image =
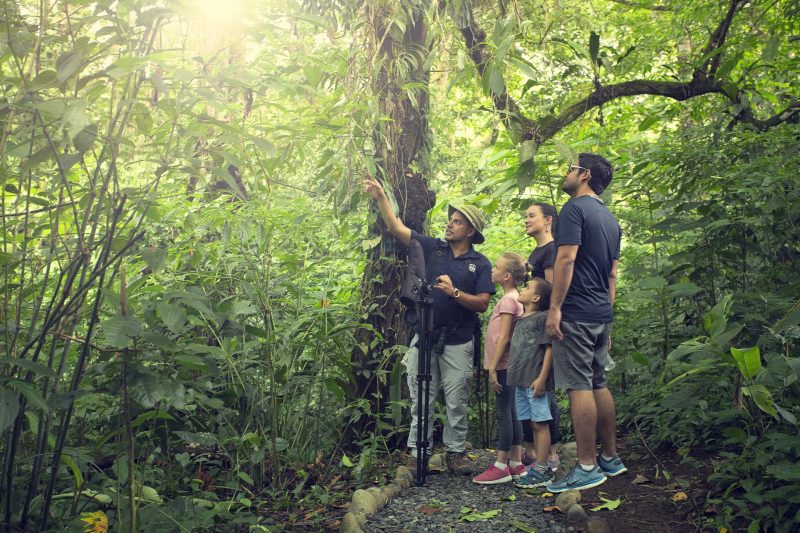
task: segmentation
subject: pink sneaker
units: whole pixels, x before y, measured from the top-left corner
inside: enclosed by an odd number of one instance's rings
[[[527,468],[524,464],[520,464],[519,466],[513,467],[510,466],[508,467],[513,480],[516,480],[526,473]]]
[[[492,463],[487,470],[474,478],[473,479],[474,483],[488,485],[506,483],[512,481],[512,476],[508,466],[502,469],[498,468]]]

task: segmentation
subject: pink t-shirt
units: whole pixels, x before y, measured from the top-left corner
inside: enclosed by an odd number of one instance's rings
[[[498,362],[496,369],[501,370],[506,369],[508,365],[510,340],[513,333],[514,322],[523,314],[524,310],[522,305],[517,300],[518,293],[515,289],[505,293],[495,306],[489,320],[486,332],[486,338],[484,352],[484,368],[487,369],[494,355],[498,338],[500,334],[501,314],[512,314],[512,326],[508,336],[509,344],[506,345],[505,349]]]

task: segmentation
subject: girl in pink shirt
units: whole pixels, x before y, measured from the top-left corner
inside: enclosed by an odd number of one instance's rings
[[[509,347],[515,320],[523,314],[523,307],[517,300],[518,293],[516,286],[527,282],[528,274],[524,258],[520,255],[513,253],[504,253],[496,262],[492,270],[492,281],[502,289],[503,295],[494,307],[487,327],[484,354],[484,367],[489,373],[490,388],[496,393],[496,414],[499,430],[499,437],[496,462],[484,472],[472,480],[479,484],[496,484],[509,482],[518,478],[526,470],[521,461],[522,447],[522,427],[515,415],[515,396],[514,387],[505,387],[508,363]]]

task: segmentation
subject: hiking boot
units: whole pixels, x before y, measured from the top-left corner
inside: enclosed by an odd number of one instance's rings
[[[514,482],[514,485],[520,488],[530,488],[544,486],[553,480],[553,473],[550,469],[545,467],[541,471],[534,466],[527,470],[526,474],[522,476]]]
[[[556,454],[554,459],[550,459],[548,456],[547,463],[548,467],[550,468],[552,472],[556,472],[561,463],[560,455]]]
[[[473,475],[473,465],[467,460],[465,452],[446,452],[445,459],[448,470],[453,473],[461,475]]]
[[[599,467],[606,476],[613,477],[627,472],[628,470],[616,454],[610,461],[604,460],[601,455],[597,455],[597,463]]]
[[[576,464],[563,480],[550,483],[546,487],[547,492],[558,493],[573,489],[578,490],[582,490],[594,487],[604,483],[607,479],[600,467],[595,465],[593,469],[588,471],[584,470],[579,464]]]
[[[513,479],[516,480],[525,474],[528,469],[524,464],[520,464],[515,467],[508,465],[508,468]]]
[[[484,485],[489,485],[505,483],[512,481],[512,476],[508,466],[501,469],[492,464],[487,470],[474,478],[473,477],[473,482]]]
[[[417,457],[413,455],[409,454],[408,459],[404,466],[410,470],[412,474],[416,476],[417,468]],[[430,471],[430,465],[428,465],[428,471]],[[430,461],[430,457],[428,457],[428,461]]]

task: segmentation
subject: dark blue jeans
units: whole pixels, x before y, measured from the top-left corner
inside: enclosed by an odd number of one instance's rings
[[[497,450],[505,452],[510,452],[512,445],[521,445],[523,436],[522,425],[520,421],[516,419],[514,387],[506,385],[507,377],[507,369],[497,371],[497,377],[498,381],[503,387],[500,393],[496,395],[496,418],[498,423],[499,436]]]

